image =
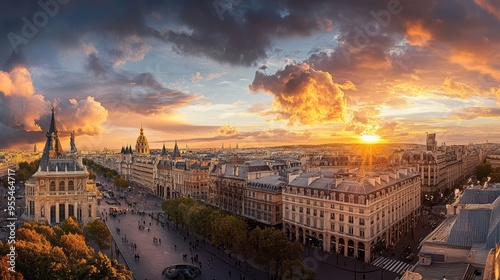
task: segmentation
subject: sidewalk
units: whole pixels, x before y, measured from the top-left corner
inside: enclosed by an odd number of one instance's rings
[[[249,267],[248,270],[242,259],[241,266],[235,267],[236,259],[221,252],[217,255],[217,248],[209,244],[200,244],[195,251],[190,252],[188,245],[189,241],[195,243],[195,238],[192,234],[188,237],[186,231],[181,229],[177,230],[173,229],[173,223],[165,224],[163,228],[160,222],[146,214],[143,215],[127,213],[128,214],[118,215],[115,219],[108,215],[106,223],[117,244],[120,254],[133,272],[135,279],[141,280],[148,279],[161,279],[161,273],[166,267],[176,264],[185,264],[194,265],[200,267],[202,272],[201,280],[211,280],[213,276],[217,279],[240,279],[240,274],[249,280],[253,279],[257,280],[268,279],[267,272],[257,269]],[[161,240],[161,244],[155,245],[153,242],[153,236]],[[191,258],[197,255],[200,263],[192,263]],[[138,224],[140,223],[151,230],[140,230]],[[137,243],[137,249],[133,249],[131,244]],[[140,259],[136,260],[134,256],[140,254]],[[212,259],[211,265],[207,266],[210,258]],[[120,233],[116,232],[116,228],[120,228]],[[101,209],[108,208],[104,204]],[[126,236],[127,241],[121,241]],[[228,278],[230,270],[232,277]],[[188,255],[184,260],[183,255]],[[124,205],[122,209],[127,208]]]

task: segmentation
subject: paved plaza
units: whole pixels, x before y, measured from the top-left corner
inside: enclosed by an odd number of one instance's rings
[[[194,244],[196,239],[192,234],[188,237],[185,230],[175,230],[172,223],[162,226],[160,222],[147,215],[132,214],[131,209],[125,214],[119,214],[114,218],[108,214],[106,223],[110,229],[119,251],[126,263],[133,272],[135,279],[161,279],[161,273],[166,267],[176,264],[194,264],[201,268],[202,274],[201,279],[211,280],[214,276],[217,279],[240,279],[240,275],[246,279],[267,279],[267,273],[246,266],[244,262],[240,260],[241,266],[235,267],[236,261],[233,255],[232,259],[223,251],[217,252],[217,248],[201,242],[196,251],[189,248],[189,242]],[[104,203],[99,206],[99,210],[109,212],[109,206]],[[125,210],[128,206],[123,202],[119,209]],[[191,257],[195,258],[198,254],[198,263],[191,261]],[[137,243],[137,249],[132,248],[133,243]],[[140,229],[138,225],[142,225],[145,229]],[[141,258],[136,258],[137,253]],[[183,255],[188,255],[184,260]],[[231,278],[228,277],[231,270]],[[153,238],[157,239],[156,244]],[[116,229],[120,230],[119,234]]]
[[[184,229],[176,230],[172,222],[165,221],[164,217],[153,214],[153,219],[148,213],[162,213],[161,206],[162,199],[136,188],[134,192],[126,192],[127,201],[119,199],[121,204],[118,208],[128,213],[120,214],[114,218],[109,215],[109,207],[116,207],[102,202],[99,207],[99,211],[108,213],[106,222],[114,238],[120,255],[119,260],[125,262],[134,273],[134,278],[139,280],[150,279],[161,279],[161,273],[166,267],[177,264],[190,264],[201,268],[202,274],[200,278],[205,280],[218,279],[271,279],[271,274],[246,264],[243,260],[239,260],[242,265],[236,265],[237,260],[234,255],[230,258],[228,254],[209,244],[200,244],[195,251],[190,251],[189,242],[194,244],[196,239],[191,233],[190,237]],[[365,264],[352,258],[330,254],[314,248],[305,247],[303,261],[316,271],[316,279],[320,280],[333,279],[366,279],[370,280],[389,279],[396,279],[403,270],[392,268],[398,267],[410,267],[410,265],[403,265],[401,261],[393,260],[408,244],[419,246],[417,241],[410,242],[411,237],[409,235],[398,244],[393,253],[385,256],[383,260],[391,266],[378,266],[371,264]],[[420,224],[416,231],[415,236],[425,236],[426,230]],[[132,209],[147,212],[143,216],[134,211],[132,215]],[[198,255],[198,262],[190,260]],[[137,244],[137,249],[132,248],[133,243]],[[134,256],[140,255],[139,260]],[[140,229],[140,224],[145,229]],[[121,229],[118,234],[117,228]],[[399,264],[393,267],[392,264]],[[185,260],[182,255],[186,255]]]

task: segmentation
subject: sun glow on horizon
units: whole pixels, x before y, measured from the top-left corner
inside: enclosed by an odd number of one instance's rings
[[[360,136],[361,140],[366,143],[375,143],[379,141],[380,140],[380,136],[376,135],[371,135],[365,134]]]

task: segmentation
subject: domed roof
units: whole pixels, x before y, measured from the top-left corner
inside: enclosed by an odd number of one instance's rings
[[[139,144],[148,144],[148,141],[146,137],[143,132],[143,128],[141,127],[140,131],[140,135],[137,138],[137,139],[136,143]]]
[[[140,154],[150,154],[148,141],[145,135],[141,124],[140,134],[137,139],[136,144],[136,152]]]

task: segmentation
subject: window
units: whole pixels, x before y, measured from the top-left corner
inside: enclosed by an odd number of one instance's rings
[[[340,224],[339,229],[340,232],[344,232],[344,227],[345,226],[341,225]]]
[[[331,230],[334,231],[335,229],[335,224],[333,223],[331,223]]]
[[[364,214],[364,209],[359,209],[359,213],[361,214]]]
[[[365,223],[365,222],[364,218],[359,218],[359,223],[360,225],[364,225]]]
[[[359,235],[360,237],[364,237],[365,236],[364,229],[360,229],[360,234]]]
[[[343,205],[340,205],[339,208],[341,210],[345,209],[344,208]]]
[[[320,210],[320,217],[324,217],[324,211],[322,210]]]
[[[276,207],[276,211],[277,213],[280,209],[279,205],[277,205]]]
[[[330,215],[332,220],[335,220],[335,213],[331,213],[331,215]]]
[[[310,214],[310,208],[306,208],[306,214]]]
[[[295,211],[295,205],[292,205],[292,211]]]
[[[339,214],[339,221],[344,221],[344,215],[343,214]]]
[[[74,191],[75,189],[75,183],[73,181],[69,181],[68,184],[68,191]]]
[[[49,191],[56,191],[56,186],[55,181],[51,181],[49,187]]]
[[[348,233],[352,235],[353,235],[353,227],[349,226],[348,229]]]
[[[303,213],[303,207],[300,207],[299,210],[300,213]]]
[[[310,218],[308,217],[306,217],[306,225],[308,225],[309,227],[310,223]]]
[[[316,216],[317,214],[317,209],[313,209],[313,215]]]
[[[335,205],[333,204],[331,204],[331,209],[335,209]]]
[[[354,221],[354,217],[353,216],[349,216],[348,219],[349,223],[353,223]]]

